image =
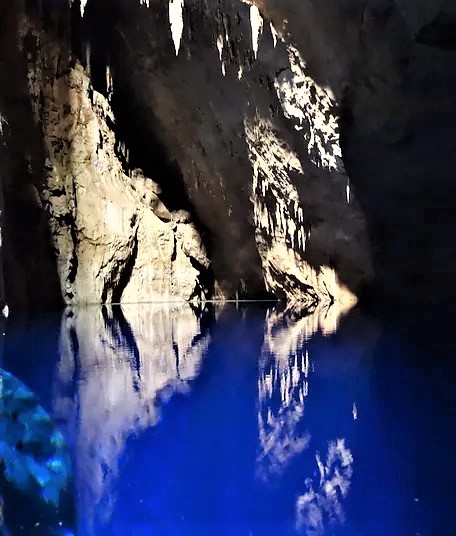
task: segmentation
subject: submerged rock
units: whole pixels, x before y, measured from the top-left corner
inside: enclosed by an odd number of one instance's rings
[[[29,534],[36,534],[51,535],[65,527],[70,528],[72,523],[71,476],[71,459],[63,435],[57,430],[48,414],[39,404],[34,394],[22,383],[6,371],[0,370],[0,494],[2,501],[2,517],[5,534],[16,534],[20,533]]]

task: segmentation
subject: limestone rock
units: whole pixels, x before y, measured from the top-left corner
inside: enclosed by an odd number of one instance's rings
[[[43,201],[50,216],[53,243],[57,253],[58,271],[64,298],[67,303],[89,303],[204,298],[206,290],[199,282],[200,272],[192,264],[178,239],[173,215],[159,198],[160,187],[136,168],[130,175],[123,167],[117,148],[119,144],[111,125],[116,121],[107,99],[92,88],[89,76],[79,63],[69,56],[63,57],[58,45],[37,28],[30,25],[23,29],[24,40],[34,35],[37,45],[35,63],[30,66],[29,86],[35,114],[41,125],[48,152],[47,176],[42,192]],[[202,242],[194,243],[193,248],[201,248],[192,254],[204,260],[201,265],[209,266]],[[180,225],[193,229],[190,219],[177,212],[176,220],[187,220]],[[54,68],[59,62],[62,75],[58,76]]]
[[[20,238],[40,236],[40,248],[22,257],[13,245],[14,224],[6,234],[10,249],[6,272],[32,289],[33,274],[51,273],[50,257],[43,247],[49,225],[64,300],[69,303],[125,300],[223,298],[276,296],[308,304],[340,302],[342,308],[368,289],[386,298],[411,300],[455,295],[456,255],[449,245],[456,229],[451,216],[455,208],[454,168],[455,66],[452,32],[456,13],[451,2],[416,0],[302,0],[224,0],[202,3],[197,0],[173,3],[171,15],[166,2],[88,0],[81,22],[77,9],[44,0],[42,11],[30,5],[20,27],[24,68],[12,74],[24,102],[31,101],[40,136],[25,131],[26,115],[9,99],[4,112],[15,119],[14,127],[27,142],[10,150],[10,161],[19,162],[6,189],[10,215],[18,205],[29,218]],[[67,37],[77,27],[70,47]],[[7,65],[15,65],[17,59],[9,56]]]

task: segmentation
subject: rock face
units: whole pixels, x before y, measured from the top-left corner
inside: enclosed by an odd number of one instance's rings
[[[0,109],[12,132],[4,151],[13,168],[4,176],[6,284],[12,302],[21,307],[42,301],[68,303],[275,296],[308,304],[340,302],[344,308],[368,288],[390,299],[439,299],[452,293],[456,255],[450,244],[455,228],[451,217],[455,202],[453,177],[455,100],[454,9],[449,1],[427,3],[421,0],[314,1],[242,0],[150,2],[135,0],[91,0],[68,7],[48,1],[12,6],[4,41],[14,45],[0,66],[14,68],[14,92],[22,97],[19,105],[5,87],[0,90]],[[17,206],[23,229],[13,223],[12,213]],[[34,288],[49,275],[45,293]],[[24,244],[30,244],[30,254],[24,254]]]
[[[160,25],[167,16],[165,5],[155,4],[146,9],[135,2],[117,2],[118,16],[127,22],[118,33],[98,37],[97,50],[108,49],[116,50],[114,89],[134,100],[147,118],[147,125],[157,125],[168,154],[175,154],[190,199],[204,225],[210,231],[213,269],[221,296],[256,295],[264,290],[281,298],[305,300],[309,305],[318,301],[349,300],[371,276],[370,255],[364,220],[344,169],[339,139],[339,111],[334,95],[310,76],[305,60],[293,45],[280,37],[272,25],[250,6],[236,1],[226,1],[203,8],[199,2],[186,3],[184,32],[179,54],[175,59],[168,30]],[[103,3],[88,4],[85,16],[90,35],[91,17],[97,18]]]
[[[30,92],[37,123],[41,125],[47,151],[45,184],[40,197],[49,215],[52,240],[57,254],[58,268],[65,303],[91,303],[181,298],[187,300],[204,298],[205,291],[198,278],[209,263],[200,239],[188,215],[168,211],[159,198],[160,190],[155,182],[137,170],[127,170],[122,167],[122,146],[112,130],[115,120],[107,99],[91,87],[89,78],[78,62],[65,55],[40,28],[32,27],[26,23],[21,30],[24,44],[34,41],[35,49],[30,46],[26,49],[31,58],[29,73]],[[194,267],[192,260],[199,264],[200,270]]]

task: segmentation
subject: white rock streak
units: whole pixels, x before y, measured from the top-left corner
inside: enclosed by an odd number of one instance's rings
[[[226,64],[224,60],[222,59],[223,55],[223,51],[224,45],[223,36],[220,34],[217,39],[217,43],[216,43],[219,55],[219,60],[221,64],[221,69],[223,77],[224,76],[226,76]]]
[[[84,15],[85,10],[87,3],[88,0],[80,0],[80,9],[81,17],[85,16]]]
[[[263,19],[259,10],[256,6],[252,5],[250,8],[250,18],[252,41],[252,46],[255,58],[257,58],[259,42],[259,37],[263,30]]]
[[[2,135],[3,137],[4,132],[3,128],[3,124],[9,125],[8,124],[8,123],[4,116],[3,117],[0,113],[0,135]]]
[[[217,39],[217,43],[216,43],[219,54],[219,58],[220,62],[222,62],[223,46],[224,48],[223,38],[221,34],[220,34]]]
[[[278,38],[278,34],[271,21],[270,24],[270,28],[273,40],[274,48],[276,47]]]
[[[169,21],[176,54],[176,56],[178,55],[184,26],[183,21],[183,14],[184,0],[171,0],[169,4]]]

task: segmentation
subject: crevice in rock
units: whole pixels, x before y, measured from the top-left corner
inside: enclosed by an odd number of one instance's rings
[[[213,274],[211,270],[204,266],[193,257],[189,255],[188,257],[193,268],[195,268],[199,273],[197,280],[198,280],[198,286],[195,287],[194,294],[193,298],[199,290],[203,290],[205,297],[209,299],[213,296],[214,290],[214,279]]]
[[[138,246],[137,229],[134,237],[133,247],[130,255],[121,273],[117,283],[113,290],[112,295],[112,303],[121,303],[122,294],[130,279],[134,268],[138,253]]]

